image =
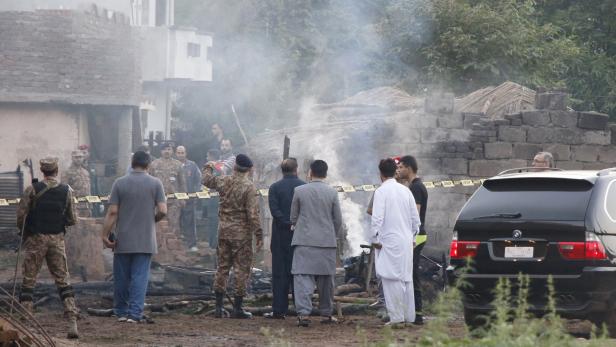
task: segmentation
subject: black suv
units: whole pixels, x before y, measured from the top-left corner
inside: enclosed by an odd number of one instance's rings
[[[514,290],[519,273],[526,274],[530,277],[529,305],[532,312],[540,315],[547,310],[547,281],[550,274],[553,278],[557,311],[562,317],[588,319],[598,324],[606,323],[612,336],[616,335],[616,169],[608,169],[601,171],[552,171],[531,172],[527,169],[516,169],[514,173],[506,172],[486,180],[467,202],[458,216],[450,249],[451,258],[447,273],[453,282],[460,274],[460,269],[465,266],[467,257],[472,258],[472,271],[464,277],[471,286],[462,290],[465,320],[469,326],[475,326],[480,322],[479,318],[492,310],[493,291],[499,278],[510,278]]]

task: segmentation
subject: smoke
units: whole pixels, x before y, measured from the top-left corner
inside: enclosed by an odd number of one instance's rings
[[[283,135],[288,134],[291,139],[291,155],[300,159],[323,159],[330,165],[328,183],[335,185],[378,183],[378,161],[386,153],[377,153],[378,144],[390,135],[394,126],[380,117],[392,111],[387,105],[378,105],[361,115],[355,113],[353,108],[327,109],[321,105],[340,101],[359,92],[377,87],[393,85],[401,80],[410,85],[416,75],[410,66],[396,57],[387,22],[388,12],[400,4],[398,0],[243,1],[177,1],[176,23],[196,26],[214,33],[214,46],[210,52],[214,68],[214,81],[204,89],[185,89],[179,101],[179,112],[191,125],[193,139],[203,138],[202,130],[214,121],[222,124],[227,135],[239,139],[228,105],[234,104],[244,128],[251,139],[248,151],[257,156],[256,161],[269,161],[259,165],[268,171],[258,174],[264,185],[270,184],[277,173],[269,163],[278,163]],[[371,193],[360,192],[341,195],[341,205],[347,232],[348,247],[346,255],[360,253],[359,245],[367,240],[369,232],[369,217],[365,212]],[[208,149],[192,147],[188,153],[198,153]],[[285,129],[276,132],[269,129]]]

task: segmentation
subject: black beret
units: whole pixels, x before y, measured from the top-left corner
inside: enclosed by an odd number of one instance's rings
[[[247,168],[251,168],[253,167],[253,163],[252,161],[247,155],[243,154],[238,154],[236,157],[236,165],[242,167]]]

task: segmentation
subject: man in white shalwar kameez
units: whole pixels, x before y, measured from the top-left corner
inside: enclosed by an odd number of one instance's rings
[[[384,159],[379,163],[382,185],[375,191],[372,214],[371,229],[372,242],[376,250],[375,262],[377,275],[382,281],[386,306],[390,319],[389,325],[398,326],[414,322],[415,316],[413,285],[413,250],[414,240],[419,231],[420,219],[412,192],[405,186],[395,181],[396,164],[393,159]]]

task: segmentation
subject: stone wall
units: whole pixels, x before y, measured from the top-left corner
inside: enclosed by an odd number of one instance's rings
[[[556,167],[569,170],[596,170],[616,166],[616,125],[608,123],[608,115],[592,112],[580,112],[564,110],[541,109],[507,115],[500,119],[491,119],[480,114],[454,113],[437,115],[425,113],[421,115],[423,123],[436,124],[437,128],[424,128],[419,131],[420,135],[412,137],[413,141],[406,141],[401,144],[402,152],[417,155],[420,167],[420,174],[426,180],[436,180],[444,178],[488,178],[508,169],[530,166],[536,153],[542,151],[550,151],[554,156]],[[442,252],[447,250],[458,212],[477,187],[458,187],[451,188],[436,188],[429,191],[430,195],[427,226],[431,232],[429,236],[428,252]]]

